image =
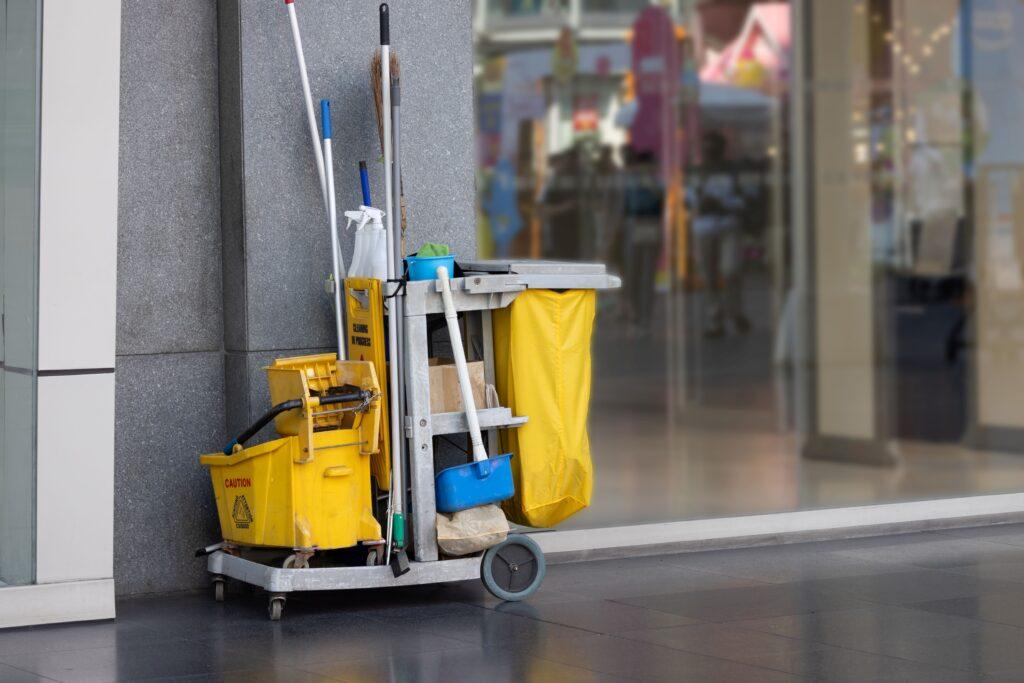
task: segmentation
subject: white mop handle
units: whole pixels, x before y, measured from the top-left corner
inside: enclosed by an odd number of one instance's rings
[[[341,257],[337,229],[337,214],[335,194],[335,182],[333,170],[332,132],[329,100],[321,100],[321,106],[323,137],[323,153],[326,160],[326,180],[328,191],[328,210],[332,252],[332,263],[334,278],[333,298],[334,300],[336,335],[338,347],[338,360],[347,360],[345,344],[346,336],[344,329],[344,322],[341,294],[344,280],[342,275],[344,268]]]
[[[456,312],[451,292],[448,272],[445,266],[439,266],[436,272],[441,291],[444,307],[445,317],[447,324],[461,392],[472,443],[474,460],[478,462],[487,460],[488,456],[483,442],[470,380],[466,358]]]
[[[285,0],[289,16],[295,49],[300,69],[300,75],[303,93],[306,105],[308,125],[314,149],[315,159],[325,210],[329,212],[328,193],[323,152],[320,143],[320,136],[317,129],[316,119],[298,22],[293,0]]]

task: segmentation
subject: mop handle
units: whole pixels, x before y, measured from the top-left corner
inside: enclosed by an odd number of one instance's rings
[[[486,461],[488,457],[483,442],[469,376],[467,363],[456,311],[451,292],[448,272],[446,267],[440,265],[436,272],[443,300],[445,317],[447,324],[454,358],[456,366],[463,403],[468,424],[472,443],[474,461],[479,462]]]
[[[294,5],[294,0],[285,0],[290,22],[296,54],[299,66],[301,83],[306,107],[307,121],[314,149],[315,161],[321,188],[325,210],[329,212],[328,194],[326,178],[324,157],[320,142],[307,70],[296,12]]]
[[[392,247],[396,266],[396,277],[400,278],[403,274],[404,253],[402,249],[401,228],[401,193],[402,189],[400,168],[401,164],[400,113],[400,90],[399,79],[396,75],[392,79],[391,86],[392,138],[393,175],[392,186],[393,199],[392,206],[397,215],[394,222],[394,235]]]
[[[393,249],[394,223],[392,207],[392,179],[391,175],[392,157],[390,109],[390,51],[389,8],[386,2],[379,5],[381,65],[382,112],[384,152],[384,165],[387,279],[394,279],[396,275]],[[402,477],[401,452],[400,441],[402,437],[398,406],[399,387],[398,328],[401,313],[395,303],[398,299],[392,298],[388,313],[388,339],[389,357],[397,361],[388,364],[389,378],[389,408],[391,439],[392,471],[392,510],[401,514],[403,507],[404,485]]]
[[[338,360],[347,360],[341,293],[343,284],[342,274],[344,267],[340,251],[337,229],[337,214],[333,168],[332,131],[330,109],[330,104],[328,100],[321,100],[321,108],[323,139],[323,152],[326,159],[326,181],[328,192],[328,206],[329,226],[331,238],[332,262],[334,278],[333,296],[335,312],[335,323],[338,348],[337,356]]]
[[[387,279],[395,279],[395,267],[392,249],[393,239],[393,228],[391,182],[391,165],[392,159],[390,109],[390,48],[389,9],[387,3],[382,3],[379,8],[381,64],[380,72],[382,96],[381,117],[382,121],[384,177]],[[395,530],[393,523],[403,512],[405,489],[402,473],[402,464],[400,443],[401,427],[398,423],[398,397],[399,389],[398,362],[388,363],[389,387],[389,425],[391,434],[390,445],[392,465],[392,480],[389,494],[390,512],[387,533],[386,562],[390,562],[392,542]],[[397,336],[399,312],[395,303],[396,299],[392,299],[388,316],[388,356],[396,360],[398,356]]]
[[[385,203],[387,266],[387,277],[394,280],[397,271],[394,259],[393,241],[395,237],[395,226],[392,190],[392,143],[390,89],[390,51],[389,8],[387,3],[382,3],[379,8],[381,63],[382,117],[383,128]]]

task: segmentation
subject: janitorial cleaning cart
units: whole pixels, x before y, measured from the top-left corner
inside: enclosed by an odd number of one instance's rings
[[[343,371],[336,380],[314,383],[328,389],[346,384],[367,388],[346,390],[340,410],[354,407],[344,423],[359,421],[362,431],[357,434],[353,428],[313,432],[340,448],[314,452],[314,463],[300,464],[310,419],[333,420],[335,415],[319,418],[317,411],[330,411],[329,405],[313,408],[307,419],[299,405],[290,409],[294,425],[285,429],[299,435],[283,438],[290,446],[273,441],[240,451],[235,456],[203,455],[218,490],[218,507],[227,547],[220,546],[208,557],[208,568],[217,591],[225,576],[261,587],[269,593],[272,618],[279,618],[286,594],[297,591],[373,588],[458,581],[481,578],[492,593],[503,599],[522,599],[536,590],[543,578],[543,556],[528,536],[510,534],[504,543],[473,557],[446,558],[438,548],[435,455],[436,437],[466,434],[471,430],[465,412],[431,412],[431,326],[444,312],[444,304],[437,280],[406,281],[403,318],[406,347],[404,357],[407,411],[402,430],[408,453],[408,485],[405,497],[409,533],[409,571],[396,577],[392,567],[381,564],[383,550],[366,515],[372,455],[363,455],[374,442],[371,428],[379,414],[380,399],[367,401],[374,390],[373,373],[365,371],[360,385]],[[257,473],[231,474],[232,458],[244,458],[250,450],[257,454],[241,462],[261,459],[263,450],[278,452],[284,478],[288,468],[314,470],[291,485],[296,500],[309,495],[313,505],[334,504],[326,488],[302,490],[299,486],[338,467],[352,468],[347,480],[355,487],[336,503],[348,509],[332,508],[344,534],[341,543],[366,548],[367,566],[315,566],[318,536],[294,536],[295,546],[280,538],[270,539],[283,551],[273,554],[246,531],[235,533],[234,500],[250,486],[268,485]],[[517,299],[531,293],[559,297],[618,287],[618,279],[596,265],[525,261],[521,262],[465,262],[462,276],[449,281],[454,307],[463,317],[473,345],[479,349],[486,384],[495,384],[502,360],[495,354],[508,342],[494,337],[502,328],[495,315],[507,316]],[[520,429],[534,416],[516,414],[508,406],[494,405],[475,412],[492,454],[502,451],[500,431]],[[240,518],[256,525],[258,515],[276,513],[283,528],[291,510],[282,501],[270,500],[272,507],[254,506]],[[337,361],[338,368],[373,364],[365,361]],[[276,567],[262,559],[271,557],[281,561]],[[233,488],[222,488],[221,481],[235,481]],[[338,543],[328,543],[323,550],[339,547]],[[258,500],[269,500],[266,492]]]
[[[479,261],[458,258],[434,244],[406,257],[398,127],[399,92],[390,42],[387,4],[380,7],[381,49],[373,67],[384,163],[384,210],[373,209],[364,166],[361,210],[345,214],[359,223],[354,264],[346,271],[338,237],[329,105],[322,106],[322,131],[317,131],[293,0],[285,0],[291,21],[330,233],[333,271],[328,279],[338,330],[338,352],[277,359],[266,369],[272,407],[219,452],[200,456],[210,474],[220,523],[222,541],[203,549],[217,600],[223,600],[228,579],[260,587],[268,593],[270,619],[279,620],[291,592],[405,586],[480,578],[494,596],[517,601],[537,591],[546,570],[542,551],[528,535],[512,533],[509,523],[547,528],[588,505],[593,480],[585,425],[590,384],[590,342],[597,290],[617,288],[620,282],[600,265],[534,261]],[[258,441],[272,422],[277,437]]]

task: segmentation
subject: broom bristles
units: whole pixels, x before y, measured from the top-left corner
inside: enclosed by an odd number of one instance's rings
[[[383,118],[383,96],[381,78],[382,60],[379,48],[374,54],[371,62],[370,71],[371,84],[374,100],[379,144],[383,155],[384,143]],[[400,76],[400,67],[396,52],[390,52],[390,73],[393,78]]]
[[[383,100],[381,71],[382,67],[382,57],[379,49],[374,52],[370,69],[371,84],[374,100],[378,137],[382,157],[384,149],[383,113]],[[402,245],[402,254],[406,253],[405,244],[405,235],[407,227],[407,213],[404,192],[400,189],[400,198],[401,202],[400,213],[400,221]],[[390,52],[390,74],[393,79],[400,77],[400,67],[396,52]]]

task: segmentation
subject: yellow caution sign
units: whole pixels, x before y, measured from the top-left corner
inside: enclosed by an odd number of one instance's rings
[[[373,278],[347,278],[344,282],[345,296],[348,356],[350,360],[368,361],[373,364],[378,378],[388,378],[386,361],[386,342],[384,330],[384,313],[381,280]],[[389,442],[390,432],[387,381],[381,381],[381,413],[380,448],[371,461],[372,473],[380,490],[390,490],[391,466]]]

